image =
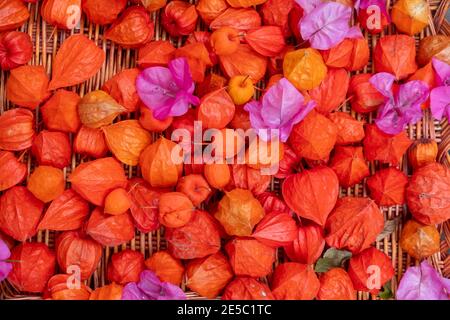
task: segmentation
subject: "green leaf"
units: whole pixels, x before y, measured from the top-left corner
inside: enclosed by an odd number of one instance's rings
[[[396,229],[399,223],[400,219],[400,217],[396,217],[396,218],[389,220],[386,221],[384,227],[383,231],[380,233],[376,239],[376,241],[380,241],[392,234]]]
[[[322,258],[318,260],[315,266],[315,271],[320,273],[321,272],[326,272],[331,269],[337,267],[342,267],[345,261],[351,258],[352,254],[351,252],[344,250],[339,250],[335,248],[329,248],[324,254]]]
[[[391,287],[391,282],[389,281],[383,286],[383,290],[379,292],[378,296],[380,297],[378,298],[385,300],[394,298],[394,296]]]

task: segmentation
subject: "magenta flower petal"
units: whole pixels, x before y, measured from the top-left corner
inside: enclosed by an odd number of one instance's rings
[[[134,283],[129,283],[124,286],[122,293],[122,300],[151,300],[149,296],[148,296],[141,290],[139,288],[137,284],[137,283],[132,282]]]
[[[382,72],[374,75],[369,79],[369,82],[384,96],[388,98],[392,98],[393,96],[392,91],[392,87],[395,81],[395,76],[389,73]]]
[[[438,86],[450,86],[450,65],[434,57],[432,59],[432,64],[435,71],[436,77],[435,76]]]
[[[295,0],[295,1],[303,10],[305,15],[309,13],[324,1],[320,0]]]
[[[192,78],[186,58],[173,59],[169,64],[169,68],[159,67],[151,67],[144,70],[138,75],[136,82],[136,87],[138,94],[144,105],[151,109],[155,118],[159,120],[163,120],[171,116],[179,116],[185,114],[188,110],[190,104],[199,105],[199,99],[193,93],[195,89],[195,85]]]
[[[282,78],[269,89],[264,95],[261,102],[253,101],[245,105],[244,109],[250,113],[250,121],[253,129],[258,130],[258,134],[260,138],[266,141],[274,137],[279,137],[283,143],[287,140],[293,126],[300,121],[313,109],[316,104],[312,102],[305,105],[303,96],[287,79]],[[279,134],[273,130],[271,132],[262,129],[276,129],[280,131]]]
[[[3,260],[6,260],[10,257],[11,253],[8,247],[4,241],[0,239],[0,282],[7,278],[8,274],[11,272],[12,268],[12,264],[8,262],[7,262]]]
[[[352,39],[363,39],[364,37],[364,36],[361,31],[361,29],[357,26],[352,26],[348,31],[345,37],[345,38]]]
[[[442,277],[439,274],[425,259],[418,267],[409,267],[403,276],[400,282],[396,295],[397,300],[449,300],[448,296],[450,293],[450,280]]]
[[[320,4],[307,14],[300,20],[299,25],[302,37],[305,40],[309,40],[312,48],[323,50],[329,49],[340,43],[346,36],[350,28],[349,23],[351,17],[352,9],[345,5],[334,2],[326,2]]]
[[[11,253],[8,246],[6,244],[1,238],[0,241],[0,261],[2,260],[6,260],[10,257]]]
[[[181,288],[173,284],[166,282],[165,281],[162,285],[162,289],[160,294],[157,298],[157,300],[186,300],[186,296],[184,292],[183,292]]]
[[[138,288],[151,298],[155,299],[160,295],[162,288],[162,283],[159,278],[158,278],[154,272],[147,270],[144,271],[140,273],[140,280],[138,284],[137,285]]]
[[[435,118],[440,121],[444,115],[448,119],[450,119],[450,86],[442,86],[433,89],[430,94],[430,109],[433,116]]]

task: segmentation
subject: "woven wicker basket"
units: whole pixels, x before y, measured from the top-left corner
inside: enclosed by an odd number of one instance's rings
[[[98,89],[109,79],[118,72],[123,69],[134,67],[138,51],[123,49],[111,42],[104,40],[103,34],[105,28],[97,25],[91,24],[82,16],[80,27],[70,32],[58,30],[42,21],[39,4],[29,4],[30,20],[20,29],[32,36],[34,43],[34,54],[30,65],[43,65],[51,75],[52,61],[59,47],[65,39],[73,33],[81,33],[86,35],[97,43],[106,53],[107,58],[100,72],[87,82],[73,88],[82,96],[88,92]],[[399,246],[399,239],[403,223],[408,215],[406,205],[381,208],[387,220],[400,216],[400,224],[392,234],[376,243],[376,247],[390,256],[396,272],[392,282],[392,289],[395,293],[399,281],[408,266],[419,264],[416,260],[405,254]],[[154,252],[167,248],[163,230],[151,233],[136,233],[135,239],[125,245],[118,247],[104,249],[104,253],[97,270],[89,280],[87,284],[94,288],[107,284],[106,273],[106,267],[110,257],[114,253],[127,248],[142,252],[147,259]],[[423,120],[406,130],[411,139],[428,138],[436,139],[439,144],[439,161],[450,167],[450,127],[446,121],[440,123],[432,119],[429,112],[425,112]],[[449,6],[449,0],[428,0],[431,10],[429,20],[429,26],[416,37],[417,43],[419,39],[432,34],[450,34],[450,26],[444,18]],[[450,277],[450,220],[438,227],[442,236],[441,251],[428,259],[436,269],[446,277]],[[0,299],[40,299],[40,297],[26,294],[15,289],[5,280],[0,285]],[[5,86],[8,76],[8,72],[1,72],[0,79],[0,113],[14,107],[5,98]],[[30,241],[43,242],[53,248],[56,232],[50,231],[42,231]],[[367,196],[367,189],[365,184],[359,184],[351,188],[341,189],[340,195]],[[168,39],[169,37],[160,25],[160,11],[152,15],[155,25],[155,39]],[[366,117],[354,113],[347,103],[342,110],[361,120],[372,122],[373,114]],[[66,177],[83,160],[77,155],[73,155],[72,164],[64,170]],[[33,170],[35,164],[28,151],[24,158],[28,165],[30,174]],[[372,49],[381,35],[374,36],[366,34],[369,45]],[[126,166],[128,177],[139,175],[138,168]],[[358,299],[364,300],[377,298],[367,293],[358,292]],[[400,166],[405,173],[412,174],[405,157]],[[37,130],[43,129],[39,114],[39,110],[35,110]],[[270,186],[271,190],[278,192],[280,185],[278,180],[274,179]],[[377,162],[370,162],[370,169],[373,174],[379,165]],[[174,45],[181,46],[183,39],[170,38]],[[197,299],[201,298],[195,293],[187,292],[188,299]],[[392,24],[386,31],[387,35],[395,33],[395,28]],[[370,62],[363,72],[372,72],[372,63]],[[277,263],[284,260],[280,250]],[[200,30],[205,27],[200,23],[197,28]],[[388,0],[388,5],[392,6],[393,1]],[[136,116],[131,113],[130,118]],[[195,0],[189,0],[195,4]]]

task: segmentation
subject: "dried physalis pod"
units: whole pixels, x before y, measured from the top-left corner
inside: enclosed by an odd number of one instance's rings
[[[42,4],[40,13],[43,19],[48,23],[57,27],[61,29],[74,29],[78,24],[80,20],[81,16],[81,0],[44,0]]]
[[[54,167],[42,165],[35,168],[28,179],[27,188],[32,192],[35,197],[45,203],[47,203],[57,198],[64,192],[66,183],[65,182],[64,174],[62,170]]]
[[[183,265],[180,260],[175,258],[168,252],[163,250],[154,253],[151,257],[146,260],[145,263],[146,268],[154,272],[158,277],[162,281],[171,283],[179,286],[183,278],[184,273],[184,269]]]
[[[367,179],[367,187],[369,188],[371,197],[378,205],[383,206],[401,205],[405,203],[405,195],[406,187],[408,184],[408,179],[406,175],[398,169],[391,167],[377,171],[374,175]]]
[[[71,147],[69,137],[67,134],[60,132],[55,132],[43,130],[34,139],[32,148],[32,152],[36,159],[39,165],[43,165],[50,166],[62,169],[70,164],[72,158]]]
[[[108,94],[100,89],[96,91],[91,91],[82,98],[78,105],[78,112],[82,124],[90,128],[99,128],[111,124],[118,115],[126,111],[126,108],[117,103],[118,102]]]
[[[417,61],[420,66],[428,65],[427,64],[432,61],[430,60],[434,57],[449,64],[450,64],[450,37],[445,35],[432,35],[421,39],[419,44],[419,48],[417,54]]]
[[[140,277],[140,273],[145,270],[144,261],[144,257],[142,253],[137,251],[126,249],[126,250],[113,254],[107,268],[107,277],[109,281],[123,285],[130,282],[139,282]]]
[[[170,61],[173,57],[173,55],[176,49],[169,40],[156,40],[148,43],[144,46],[139,49],[137,62],[140,68],[145,68],[159,66],[167,66]]]
[[[320,283],[311,265],[289,262],[280,264],[276,267],[271,280],[271,288],[273,294],[277,300],[310,300],[314,299],[319,291]]]
[[[351,280],[349,276],[345,270],[341,268],[334,268],[324,273],[320,277],[320,289],[317,295],[317,300],[356,300],[356,292],[354,288]]]
[[[73,151],[76,153],[95,158],[101,158],[105,156],[108,151],[108,147],[106,143],[104,135],[102,130],[97,128],[90,128],[82,125],[74,139],[73,147]]]
[[[222,300],[273,300],[275,299],[269,287],[265,284],[251,277],[241,276],[243,277],[235,277],[233,281],[231,281],[225,289],[222,295]]]
[[[44,68],[41,66],[21,66],[11,71],[11,73],[6,85],[6,96],[9,101],[19,106],[28,108],[33,110],[37,107],[51,95],[49,88],[49,79]]]
[[[23,32],[11,31],[0,34],[0,68],[3,70],[10,70],[26,64],[31,60],[33,52],[33,44],[30,36]]]
[[[196,7],[198,13],[203,21],[208,25],[225,11],[228,7],[226,0],[199,0]]]
[[[72,133],[76,133],[80,127],[81,123],[78,114],[77,108],[81,98],[77,93],[62,89],[58,89],[53,95],[40,109],[45,126],[50,130]]]
[[[123,286],[119,284],[113,283],[112,284],[106,285],[98,288],[93,291],[90,296],[89,300],[122,300],[122,298]]]
[[[127,4],[127,0],[116,0],[112,1],[108,0],[82,0],[82,9],[85,14],[90,22],[101,25],[109,24],[115,21],[121,11],[125,8]]]
[[[149,11],[151,12],[156,11],[162,8],[166,5],[167,1],[168,0],[140,0],[140,1],[145,8]]]
[[[361,74],[354,75],[351,79],[348,92],[348,96],[350,100],[351,104],[353,110],[359,113],[369,113],[373,111],[377,110],[380,105],[385,102],[385,98],[368,80],[373,76],[370,74],[365,74],[363,73]]]
[[[19,0],[5,0],[0,2],[0,32],[11,30],[13,30],[21,26],[29,19],[30,15],[28,10],[23,1]]]
[[[219,164],[213,163],[211,164],[206,164],[204,167],[204,175],[206,179],[210,186],[219,190],[225,187],[229,182],[231,178],[230,168],[227,163]]]
[[[56,252],[58,264],[62,271],[70,274],[71,266],[78,266],[81,278],[81,280],[87,280],[94,272],[96,270],[102,256],[102,246],[91,238],[80,231],[66,231],[59,235],[56,240]]]
[[[167,227],[172,228],[178,228],[183,226],[189,222],[194,212],[194,206],[189,198],[184,194],[180,192],[169,192],[161,194],[159,201],[159,220],[161,224]]]
[[[162,16],[162,24],[164,28],[170,35],[174,37],[179,36],[188,35],[194,31],[198,19],[198,15],[195,6],[189,3],[182,1],[171,1],[165,6],[163,15]]]
[[[176,190],[187,195],[192,202],[194,206],[200,206],[202,202],[206,200],[210,196],[212,191],[207,181],[202,175],[198,174],[189,174],[189,175],[182,176],[178,182]]]
[[[127,109],[127,112],[135,112],[139,104],[139,97],[136,90],[136,79],[140,72],[137,68],[123,70],[115,75],[110,79],[103,85],[102,89],[106,92],[121,105]]]
[[[0,150],[0,191],[4,191],[18,184],[24,180],[28,172],[26,164],[22,163],[19,159],[16,158],[13,152],[5,151]]]
[[[425,165],[429,163],[435,162],[438,152],[438,146],[435,140],[429,139],[421,139],[416,141],[415,141],[408,151],[408,159],[413,168],[416,169]]]
[[[395,25],[397,29],[401,32],[411,35],[411,36],[420,32],[428,25],[429,14],[430,8],[428,2],[424,0],[398,0],[394,5],[391,11],[392,21]]]
[[[402,230],[400,241],[400,245],[402,249],[406,251],[409,255],[419,260],[426,258],[432,255],[440,250],[440,235],[438,229],[433,225],[427,226],[413,220],[409,220],[405,225]]]
[[[129,210],[131,206],[131,200],[129,195],[127,191],[123,188],[117,188],[109,193],[106,197],[105,200],[104,212],[108,214],[115,215],[123,214]]]

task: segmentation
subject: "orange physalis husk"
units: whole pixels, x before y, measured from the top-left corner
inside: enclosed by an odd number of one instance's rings
[[[322,160],[327,159],[334,146],[337,139],[337,128],[335,124],[327,118],[313,109],[303,120],[294,126],[289,139],[289,143],[291,147],[298,156],[312,160]]]
[[[280,264],[276,267],[272,277],[271,284],[272,292],[276,300],[311,300],[315,298],[319,290],[320,283],[311,265],[289,262]]]
[[[0,48],[1,52],[0,57],[0,68],[3,70],[11,70],[23,65],[27,64],[31,59],[33,54],[33,45],[31,37],[27,33],[15,31],[3,32],[5,33],[0,34]]]
[[[103,132],[101,129],[89,128],[85,126],[82,126],[75,137],[73,147],[73,152],[96,158],[101,158],[105,156],[108,151],[108,146],[107,146]]]
[[[236,29],[240,31],[245,31],[257,28],[261,26],[261,17],[255,9],[251,8],[242,8],[238,9],[234,8],[228,8],[222,13],[213,20],[210,24],[210,27],[213,31],[222,27],[231,27]]]
[[[334,47],[328,50],[322,52],[322,54],[325,64],[330,67],[339,68],[344,68],[350,71],[355,71],[359,70],[363,68],[368,64],[370,56],[370,50],[366,38],[356,38],[354,39],[344,39],[341,43]]]
[[[109,193],[106,197],[105,200],[104,212],[108,214],[115,215],[123,214],[129,210],[131,206],[131,200],[126,190],[122,188],[117,188]]]
[[[353,289],[353,284],[349,276],[345,270],[341,268],[334,268],[324,273],[320,277],[320,288],[316,298],[319,300],[356,300],[356,292],[354,288]]]
[[[255,239],[247,238],[234,238],[225,245],[225,250],[229,256],[229,260],[235,274],[238,276],[265,277],[272,272],[273,263],[275,262],[275,249],[264,244]]]
[[[151,142],[151,136],[149,132],[142,128],[137,120],[124,120],[102,128],[105,138],[107,144],[112,153],[118,160],[127,165],[134,166],[139,163],[139,158],[142,152]]]
[[[110,157],[82,163],[75,168],[69,178],[73,189],[85,199],[97,206],[103,206],[105,197],[112,191],[117,188],[125,188],[127,185],[127,181],[123,167],[113,158]]]
[[[153,132],[161,132],[169,128],[172,123],[173,119],[173,117],[169,117],[164,120],[159,120],[154,118],[152,110],[141,103],[140,108],[140,113],[139,122],[142,127],[147,130]]]
[[[226,0],[200,0],[197,5],[196,8],[198,13],[203,21],[208,25],[215,19],[225,11],[228,7]]]
[[[58,89],[54,94],[40,109],[45,126],[49,129],[59,131],[71,133],[76,133],[81,125],[77,108],[81,98],[77,93],[62,89]]]
[[[223,293],[221,299],[224,300],[274,300],[274,297],[268,286],[264,284],[253,278],[243,276],[245,277],[236,277],[233,281],[228,284]]]
[[[98,288],[93,291],[90,296],[89,300],[122,300],[122,294],[123,288],[120,284],[112,283],[113,284],[106,285]]]
[[[240,44],[237,51],[232,54],[224,56],[220,56],[219,59],[221,69],[224,73],[229,78],[240,75],[249,76],[252,80],[255,83],[262,79],[266,73],[267,65],[267,58],[254,51],[248,44]]]
[[[124,285],[130,282],[139,282],[140,277],[140,273],[145,270],[144,261],[144,257],[142,253],[137,251],[126,249],[126,250],[116,253],[112,255],[111,260],[108,265],[107,273],[107,277],[109,281]]]
[[[227,192],[219,202],[215,217],[223,226],[227,234],[239,236],[251,236],[254,227],[264,216],[265,212],[258,200],[254,198],[250,191],[241,189],[234,189],[233,191]]]
[[[186,271],[187,279],[186,286],[191,290],[208,299],[213,299],[217,297],[233,277],[233,273],[230,264],[224,254],[220,252],[214,254],[204,258],[192,260],[187,264]]]
[[[170,61],[173,57],[173,55],[176,50],[176,48],[172,45],[170,41],[166,40],[156,40],[148,43],[144,46],[139,49],[137,62],[140,68],[145,68],[159,66],[167,66]]]
[[[272,57],[276,56],[281,53],[286,45],[283,33],[281,28],[277,26],[264,26],[248,31],[245,35],[245,40],[250,46],[254,50],[258,53],[264,56],[268,57]]]
[[[143,7],[137,6],[133,6],[126,9],[116,21],[111,26],[105,33],[105,38],[114,42],[125,48],[139,48],[152,40],[154,36],[154,25],[150,18],[149,14]]]
[[[86,280],[93,274],[97,267],[102,256],[102,246],[98,243],[79,231],[66,231],[59,235],[56,240],[56,252],[58,264],[63,272],[70,273],[72,266],[79,266],[81,280]]]
[[[198,207],[204,201],[210,196],[212,191],[208,183],[205,179],[201,174],[189,174],[180,178],[178,182],[176,190],[184,194],[191,200],[193,205]]]
[[[288,176],[283,183],[282,188],[283,197],[288,206],[301,217],[311,220],[323,227],[329,214],[335,205],[339,194],[339,183],[338,178],[333,170],[324,166],[320,166],[312,169],[303,171],[300,173]]]
[[[37,166],[31,174],[28,180],[27,187],[33,194],[35,197],[45,203],[47,203],[57,198],[64,192],[65,188],[65,182],[63,170],[49,166]]]
[[[337,136],[336,145],[344,145],[351,144],[359,142],[363,139],[365,135],[364,128],[364,122],[357,120],[347,113],[343,112],[334,112],[327,117],[336,125],[337,129]]]
[[[78,111],[81,122],[84,126],[91,128],[101,128],[99,127],[110,125],[119,114],[128,111],[123,106],[119,104],[107,93],[101,90],[97,90],[95,91],[91,91],[82,98],[78,106]]]
[[[408,182],[408,178],[404,173],[397,169],[392,167],[391,167],[377,171],[374,175],[367,179],[367,186],[370,191],[371,198],[380,206],[386,206],[401,205],[405,203],[405,193]]]
[[[214,73],[209,73],[205,78],[203,82],[197,84],[196,88],[196,92],[197,96],[202,97],[211,92],[221,89],[225,87],[227,83],[227,80],[223,77],[219,75]]]
[[[80,34],[76,34],[71,36],[65,40],[59,49],[54,59],[52,67],[52,79],[49,85],[49,90],[54,90],[59,88],[71,86],[79,84],[95,76],[102,66],[106,57],[105,52],[85,36]]]
[[[168,252],[174,257],[180,259],[190,259],[201,258],[215,253],[219,251],[221,245],[218,224],[210,214],[204,211],[196,210],[192,215],[191,219],[187,224],[180,228],[169,228],[165,230],[165,235],[168,245]]]
[[[273,212],[266,214],[263,218],[258,224],[252,235],[252,237],[258,240],[268,246],[276,248],[286,245],[290,243],[296,238],[297,234],[297,228],[295,220],[288,214],[283,212]]]
[[[168,192],[161,195],[159,199],[159,220],[161,224],[167,227],[172,228],[178,228],[183,226],[187,224],[191,219],[192,215],[194,212],[194,206],[189,198],[184,194],[180,192]]]
[[[205,72],[206,68],[212,66],[212,62],[210,58],[210,55],[204,43],[196,42],[195,43],[187,44],[182,47],[177,49],[174,53],[174,58],[183,57],[187,59],[192,77],[195,82],[203,82],[205,77]]]
[[[414,38],[406,35],[388,35],[379,39],[373,53],[374,57],[374,63],[376,72],[387,72],[395,75],[397,80],[401,80],[412,74],[418,69],[415,61],[416,51]]]
[[[436,141],[432,139],[418,139],[414,143],[408,151],[408,158],[409,162],[414,169],[421,167],[429,163],[435,162],[439,151],[438,145]]]
[[[215,54],[220,56],[229,55],[234,53],[238,50],[240,42],[240,38],[239,31],[231,27],[221,27],[213,32],[210,38],[210,45],[212,49]]]
[[[6,85],[6,96],[9,101],[19,106],[28,108],[33,110],[49,97],[51,94],[48,87],[49,79],[43,67],[41,66],[22,66],[10,71],[11,73]]]
[[[64,274],[58,274],[51,277],[48,282],[46,292],[44,295],[44,299],[47,297],[53,300],[89,300],[92,289],[83,283],[81,283],[79,288],[68,287],[68,283],[70,283],[70,275]]]
[[[119,215],[109,215],[104,213],[102,208],[97,207],[92,213],[86,227],[86,233],[103,246],[118,246],[127,242],[133,239],[135,234],[133,222],[129,214],[127,213]]]
[[[373,247],[370,247],[350,259],[348,270],[348,274],[352,281],[354,288],[358,291],[362,291],[369,292],[376,295],[382,289],[383,285],[393,277],[395,272],[390,258],[384,253]],[[378,270],[376,274],[378,275],[377,280],[374,284],[373,276],[375,267]]]
[[[396,135],[390,135],[383,132],[374,124],[370,124],[365,126],[366,135],[363,141],[364,149],[364,154],[367,160],[370,161],[376,160],[393,165],[398,164],[408,148],[412,143],[404,131]]]
[[[450,198],[447,196],[450,191],[450,170],[441,164],[437,163],[431,163],[416,170],[412,176],[406,191],[406,196],[408,207],[416,220],[424,224],[429,225],[438,224],[450,219]]]
[[[162,8],[166,5],[167,1],[168,0],[140,0],[140,1],[145,8],[150,12],[156,11]]]
[[[0,191],[6,190],[22,182],[25,178],[27,174],[27,166],[15,157],[14,153],[7,151],[0,151]]]
[[[199,106],[197,112],[197,120],[202,122],[203,128],[208,129],[208,128],[221,129],[225,128],[229,122],[233,119],[235,111],[235,106],[230,96],[225,89],[219,89],[215,91],[210,93],[209,93],[202,98]]]
[[[359,183],[366,177],[370,175],[369,168],[364,158],[363,151],[363,147],[343,146],[338,146],[335,148],[335,152],[330,162],[330,168],[333,169],[338,177],[340,185],[347,188]]]
[[[262,4],[268,0],[227,0],[228,4],[232,7],[237,8],[245,8],[254,6]]]
[[[440,235],[438,229],[433,225],[428,226],[420,223],[414,220],[408,220],[404,226],[401,233],[400,244],[401,248],[405,251],[411,256],[418,260],[421,260],[430,256],[440,251]]]
[[[116,0],[112,1],[108,0],[82,0],[82,10],[86,15],[88,20],[93,23],[101,25],[111,24],[116,20],[121,11],[125,8],[127,4],[127,0]]]
[[[336,111],[345,100],[346,96],[349,86],[350,79],[349,75],[345,69],[339,68],[341,69],[330,69],[326,76],[319,86],[309,91],[310,98],[316,102],[315,110],[323,114],[326,114],[333,111]]]
[[[299,227],[296,234],[296,238],[288,245],[284,247],[285,252],[291,261],[297,262],[305,264],[314,264],[319,258],[322,254],[325,244],[324,233],[322,228],[317,225],[313,224],[308,225]]]
[[[8,276],[8,280],[18,291],[25,292],[40,293],[44,291],[48,281],[55,272],[56,259],[54,252],[43,243],[23,243],[14,248],[11,253],[10,259],[15,262],[12,263],[13,267],[12,271]]]
[[[331,247],[348,250],[355,254],[369,247],[376,239],[384,227],[384,218],[379,208],[372,199],[365,197],[358,198],[356,197],[345,197],[339,199],[333,211],[328,218],[325,228],[327,234],[325,238],[326,242]]]
[[[211,147],[215,157],[226,159],[232,158],[237,154],[244,151],[245,145],[245,136],[229,128],[225,128],[220,130],[214,129],[214,127],[211,127],[213,133],[217,133],[218,134],[207,138],[211,138],[212,142],[208,147]],[[209,108],[205,111],[214,115],[214,108]],[[199,114],[200,119],[205,116]],[[217,106],[221,106],[218,102]]]
[[[21,0],[4,0],[0,2],[0,32],[11,30],[15,29],[23,25],[29,18],[30,14],[27,8]]]
[[[147,233],[158,229],[160,225],[158,218],[159,212],[159,198],[162,193],[162,191],[151,187],[147,182],[140,178],[132,178],[129,182],[127,190],[131,201],[130,212],[135,224],[136,228],[143,233]]]
[[[211,33],[207,31],[194,31],[194,32],[190,34],[186,40],[185,45],[187,45],[195,43],[200,43],[204,44],[206,49],[207,49],[211,63],[214,67],[218,62],[218,58],[211,45],[211,40],[210,42],[211,34]]]
[[[45,214],[38,226],[38,230],[49,230],[62,231],[75,230],[81,228],[89,214],[89,204],[84,199],[71,189],[67,189],[58,197],[52,202],[45,213]]]
[[[298,165],[301,159],[288,144],[284,144],[284,151],[283,158],[279,163],[279,169],[277,173],[276,172],[275,177],[279,179],[283,179],[296,172],[296,168]]]
[[[279,26],[282,30],[284,36],[287,37],[291,35],[291,32],[289,26],[289,14],[294,6],[294,1],[290,0],[267,0],[262,6],[260,12],[262,16],[264,24],[265,25]]]
[[[421,66],[423,66],[431,62],[431,59],[434,57],[449,64],[450,64],[450,37],[446,35],[432,35],[421,39],[420,41],[416,59],[418,64]]]
[[[166,251],[158,251],[145,261],[145,267],[155,273],[161,281],[169,282],[175,285],[179,286],[183,278],[184,273],[184,269],[183,265],[180,260],[173,257]]]
[[[287,53],[283,63],[283,68],[284,76],[299,90],[310,90],[320,85],[320,84],[325,78],[327,74],[327,68],[320,54],[317,50],[310,48],[306,49],[301,49]]]
[[[140,71],[136,68],[131,69],[127,69],[123,70],[115,75],[103,85],[102,90],[106,92],[121,105],[127,109],[127,112],[135,112],[138,106],[139,102],[139,97],[137,93],[135,83]]]
[[[211,187],[221,190],[228,184],[231,178],[231,174],[229,166],[225,163],[221,164],[211,163],[213,164],[206,164],[204,168],[204,175],[207,181]]]
[[[0,199],[0,230],[18,241],[22,242],[34,236],[37,232],[37,227],[45,205],[39,200],[26,188],[22,186],[15,186],[5,192]]]
[[[398,30],[401,32],[411,35],[411,36],[420,32],[428,25],[430,10],[428,2],[424,0],[399,0],[393,5],[391,13],[392,21]]]
[[[251,125],[249,113],[241,106],[236,106],[235,113],[233,118],[229,124],[229,128],[230,127],[236,130],[239,129],[246,131],[251,128]]]
[[[348,93],[349,98],[350,96],[351,105],[353,110],[359,113],[369,113],[378,109],[379,106],[385,101],[385,97],[374,87],[372,85],[368,80],[373,76],[370,74],[357,74],[352,77],[350,83]]]
[[[272,192],[267,191],[257,195],[256,197],[261,204],[266,214],[268,214],[272,212],[275,212],[291,214],[292,212],[283,200],[277,195],[273,192]]]
[[[62,29],[66,29],[70,30],[75,28],[78,24],[80,20],[81,16],[81,0],[44,0],[42,4],[40,13],[44,21],[58,28]]]
[[[54,132],[43,130],[35,137],[33,142],[32,149],[32,154],[35,156],[38,163],[40,165],[52,166],[57,168],[62,169],[70,164],[72,156],[71,151],[71,147],[68,135],[64,133],[60,132]]]
[[[157,141],[147,147],[141,154],[139,164],[141,168],[143,178],[150,183],[151,186],[156,187],[168,187],[175,186],[179,178],[182,174],[183,167],[182,163],[177,164],[173,163],[172,154],[174,148],[180,148],[177,144],[161,136]]]
[[[188,35],[194,31],[198,20],[198,15],[196,10],[195,5],[182,1],[175,0],[170,2],[165,6],[164,11],[162,17],[162,25],[167,32],[173,37],[182,36]]]

